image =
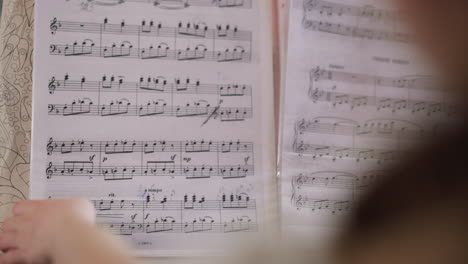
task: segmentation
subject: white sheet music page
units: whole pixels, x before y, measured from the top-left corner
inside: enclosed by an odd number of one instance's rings
[[[445,92],[428,72],[433,72],[413,47],[412,38],[401,22],[398,11],[384,1],[362,0],[291,0],[287,62],[286,87],[283,93],[283,109],[281,147],[282,230],[289,234],[312,234],[314,239],[321,240],[336,230],[337,224],[353,207],[358,196],[370,185],[379,180],[387,167],[397,163],[421,140],[436,136],[453,114],[454,109]]]
[[[181,255],[220,252],[232,241],[249,240],[263,231],[265,197],[264,184],[273,177],[273,104],[270,6],[266,1],[244,0],[168,0],[160,1],[128,0],[124,1],[108,0],[99,1],[59,0],[36,2],[36,39],[35,48],[33,150],[31,196],[35,199],[83,196],[93,200],[99,224],[132,243],[139,255]]]

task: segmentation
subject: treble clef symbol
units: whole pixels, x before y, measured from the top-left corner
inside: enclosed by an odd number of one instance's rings
[[[49,162],[48,167],[46,169],[46,175],[47,179],[51,179],[53,174],[52,165],[53,167],[52,162]]]
[[[54,94],[54,92],[56,88],[56,82],[55,77],[52,77],[52,78],[49,83],[48,88],[49,86],[49,92],[50,94]]]
[[[312,86],[309,90],[309,97],[312,99],[313,103],[317,103],[318,100],[322,97],[323,93],[322,91],[321,91],[317,88],[314,89]]]
[[[58,18],[54,18],[51,22],[50,26],[51,34],[55,35],[57,30],[58,30],[57,19]]]
[[[52,153],[54,150],[54,143],[53,138],[50,138],[48,143],[47,146],[47,155],[52,155]]]
[[[305,202],[302,196],[303,195],[299,195],[295,200],[295,205],[298,210],[303,207],[304,207],[304,202]]]
[[[316,81],[314,82],[318,82],[322,77],[324,73],[324,69],[323,71],[320,67],[316,67],[315,69],[311,71],[311,80]]]
[[[297,131],[296,131],[297,133],[302,135],[305,132],[309,125],[308,124],[305,120],[306,119],[303,119],[297,123]]]
[[[299,189],[302,185],[304,185],[305,180],[306,180],[304,175],[303,174],[299,174],[301,175],[297,176],[296,180],[296,184]]]

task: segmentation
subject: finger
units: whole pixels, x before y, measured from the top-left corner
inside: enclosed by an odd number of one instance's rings
[[[15,222],[15,217],[13,217],[5,220],[2,224],[2,231],[5,232],[12,232],[16,231],[17,225],[16,220]]]
[[[73,205],[75,212],[83,218],[86,222],[95,224],[96,218],[96,213],[94,205],[88,200],[86,199],[79,198],[75,198],[71,200],[70,200]]]
[[[32,214],[36,210],[40,203],[40,201],[26,200],[24,200],[16,203],[13,208],[13,214],[15,215],[19,215]]]
[[[15,248],[17,248],[18,244],[17,243],[17,234],[13,232],[10,232],[6,233],[2,233],[0,236],[0,250],[4,251],[9,250]]]
[[[17,216],[8,219],[4,221],[2,225],[2,229],[3,233],[15,232],[19,231],[26,232],[30,226],[32,222],[31,218],[30,217],[22,216]]]
[[[0,256],[0,264],[12,264],[23,263],[27,263],[26,260],[25,256],[23,252],[19,250],[12,250]]]

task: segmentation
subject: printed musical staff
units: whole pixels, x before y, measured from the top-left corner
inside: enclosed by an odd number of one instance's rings
[[[250,48],[252,44],[252,33],[248,31],[243,31],[229,25],[224,26],[218,25],[212,28],[201,22],[197,24],[189,23],[185,24],[181,22],[176,27],[167,27],[159,23],[143,20],[141,25],[127,25],[124,20],[119,24],[111,24],[106,17],[103,23],[97,23],[62,21],[55,18],[50,21],[50,30],[54,36],[60,33],[87,34],[87,38],[67,44],[50,44],[49,54],[53,55],[74,56],[83,56],[107,58],[129,58],[147,60],[206,61],[227,62],[241,62],[246,63],[251,61],[251,55]],[[177,43],[177,39],[187,39],[190,43]],[[124,40],[115,41],[117,36],[124,36]],[[106,42],[109,36],[111,42]],[[93,39],[94,34],[98,36]]]
[[[183,200],[171,200],[167,198],[164,198],[160,200],[153,200],[147,196],[146,199],[136,200],[95,200],[93,201],[95,208],[98,213],[108,211],[131,211],[135,210],[156,211],[188,210],[198,210],[202,211],[221,210],[256,209],[256,201],[252,199],[247,195],[236,195],[232,194],[230,195],[222,194],[221,199],[217,200],[208,200],[203,196],[191,195],[193,196],[185,195]]]
[[[355,26],[346,25],[339,23],[326,22],[322,21],[314,20],[310,20],[304,19],[304,28],[308,30],[316,31],[321,32],[328,33],[341,36],[349,37],[372,40],[391,41],[391,42],[408,43],[412,41],[411,36],[406,33],[387,31]]]
[[[47,143],[47,154],[51,155],[55,153],[66,154],[77,152],[102,152],[108,154],[142,153],[147,154],[158,152],[175,152],[200,153],[213,152],[217,153],[246,152],[253,152],[253,143],[249,142],[233,141],[207,141],[203,140],[173,141],[158,140],[150,141],[129,141],[125,140],[107,141],[92,141],[88,140],[64,141],[57,141],[52,138],[51,137]]]
[[[328,0],[293,0],[289,13],[289,27],[295,34],[289,34],[287,56],[288,72],[286,82],[283,122],[286,126],[281,131],[282,136],[281,174],[283,199],[282,210],[283,224],[290,233],[301,232],[314,237],[339,227],[343,216],[353,209],[360,196],[386,176],[388,167],[396,166],[427,140],[450,136],[450,123],[456,119],[458,105],[456,99],[452,98],[449,91],[413,49],[414,37],[401,20],[402,12],[390,3],[362,1]]]
[[[320,133],[358,137],[370,137],[417,140],[429,136],[428,132],[418,125],[408,121],[400,120],[375,119],[367,121],[361,124],[355,121],[343,118],[327,117],[319,117],[309,121],[303,120],[297,122],[296,129],[299,134],[308,133]]]
[[[392,21],[398,19],[399,15],[397,11],[384,9],[369,5],[359,6],[350,5],[342,3],[323,0],[299,0],[298,2],[303,3],[303,7],[309,12],[314,11],[318,12],[320,15],[333,16],[350,16],[355,17],[366,18],[374,20],[388,20]]]
[[[224,26],[218,25],[214,28],[210,28],[204,23],[184,23],[180,22],[177,27],[168,27],[164,26],[160,23],[155,24],[153,21],[146,22],[146,20],[142,21],[141,25],[133,25],[122,22],[118,24],[110,24],[106,18],[103,23],[97,23],[64,21],[58,20],[55,17],[51,22],[50,28],[52,33],[63,32],[99,34],[120,35],[124,35],[146,37],[152,37],[200,39],[221,40],[244,41],[252,42],[252,33],[249,31],[243,31],[229,25]]]
[[[68,180],[64,177],[99,179],[106,181],[130,181],[137,178],[146,177],[163,177],[178,178],[183,177],[190,180],[219,178],[227,180],[232,179],[239,179],[254,176],[253,156],[254,151],[252,143],[237,141],[219,141],[221,142],[199,140],[183,141],[86,141],[82,140],[74,141],[56,141],[50,138],[46,147],[48,155],[54,157],[47,165],[45,171],[47,179]],[[131,156],[134,159],[126,159]]]
[[[313,118],[309,120],[303,119],[296,122],[295,131],[295,135],[292,148],[294,152],[301,156],[306,155],[314,159],[323,158],[330,158],[334,161],[345,159],[355,159],[357,162],[369,160],[376,160],[378,164],[387,161],[397,161],[409,152],[410,147],[416,144],[426,138],[442,135],[445,131],[440,131],[437,126],[431,127],[431,130],[426,130],[426,128],[416,123],[404,120],[379,118],[358,122],[354,120],[341,117],[326,116]],[[336,142],[337,146],[317,142],[317,137],[322,137],[324,136],[330,139],[326,142]],[[375,138],[378,142],[368,141]]]
[[[314,199],[307,196],[299,195],[297,197],[293,197],[292,201],[293,205],[299,209],[303,208],[308,209],[312,211],[323,212],[328,212],[332,214],[342,213],[346,213],[350,211],[350,210],[354,205],[353,201],[344,200],[340,200],[318,199]]]
[[[376,170],[370,170],[359,174],[355,174],[344,171],[318,171],[310,173],[301,173],[291,177],[292,191],[291,198],[292,206],[300,210],[303,208],[308,208],[315,212],[329,212],[333,214],[340,213],[347,213],[353,205],[358,196],[360,195],[370,187],[376,184],[376,182],[383,178],[384,171]],[[341,195],[339,200],[331,198],[338,193],[346,192],[351,194],[350,196],[346,195],[346,200]],[[316,197],[328,197],[320,199]],[[312,195],[316,199],[311,199]]]
[[[300,189],[305,187],[314,188],[333,188],[337,189],[358,190],[364,190],[368,188],[375,183],[378,179],[382,177],[383,171],[368,171],[360,175],[356,175],[348,172],[328,171],[321,171],[319,172],[310,173],[304,174],[300,174],[292,177],[292,181],[293,187]]]
[[[317,67],[310,71],[310,78],[311,82],[328,81],[344,82],[351,84],[358,84],[375,86],[410,89],[422,89],[431,90],[440,89],[440,82],[430,76],[414,75],[398,77],[376,76],[366,74],[347,72],[335,70],[327,70],[320,67]]]
[[[61,165],[55,165],[51,162],[47,167],[46,172],[48,179],[59,177],[88,177],[90,178],[103,177],[105,181],[131,180],[137,177],[184,177],[187,179],[208,179],[214,177],[220,177],[223,179],[236,179],[254,175],[254,167],[250,165],[227,166],[207,165],[190,166],[186,165],[176,165],[176,161],[147,161],[144,167],[137,165],[131,166],[95,166],[94,162],[82,161],[66,161]]]
[[[123,235],[132,235],[136,233],[192,233],[196,232],[217,233],[248,232],[254,232],[258,231],[255,214],[256,214],[256,201],[245,194],[232,194],[230,195],[222,194],[220,199],[214,200],[205,199],[205,196],[198,196],[194,194],[191,196],[185,195],[182,200],[175,200],[164,197],[163,199],[153,199],[148,196],[144,199],[136,200],[119,200],[109,199],[95,200],[93,201],[96,211],[99,224],[105,228],[116,234]]]
[[[201,7],[234,8],[243,8],[248,9],[252,8],[252,0],[108,0],[104,1],[100,0],[87,0],[87,8],[90,8],[89,5],[93,5],[104,6],[108,7],[111,6],[117,6],[129,3],[144,4],[148,4],[158,8],[165,9],[173,10],[182,9],[186,9],[192,7]]]
[[[294,152],[300,155],[310,155],[313,159],[324,158],[330,158],[334,161],[344,159],[353,159],[357,162],[369,160],[375,160],[379,163],[386,161],[391,161],[400,160],[405,153],[397,150],[364,148],[354,147],[335,146],[312,144],[306,143],[302,141],[296,140],[293,145]]]
[[[342,105],[349,105],[351,110],[372,106],[378,111],[383,110],[388,110],[392,113],[405,112],[412,114],[416,114],[420,113],[429,116],[439,113],[449,116],[454,115],[457,111],[457,107],[454,103],[450,102],[447,96],[441,88],[441,83],[432,77],[421,75],[412,75],[399,77],[377,76],[366,74],[341,71],[333,69],[330,70],[319,67],[317,67],[310,71],[310,81],[308,95],[311,100],[315,103],[320,102],[326,102],[330,103],[335,107]],[[340,91],[341,86],[345,87],[351,85],[358,85],[364,88],[368,86],[369,93],[357,92],[350,92],[347,89]],[[422,99],[420,95],[415,92],[419,93],[423,92],[431,96]],[[387,96],[390,94],[385,92],[393,88],[392,98]]]
[[[441,89],[441,83],[435,79],[429,76],[413,75],[399,77],[375,76],[366,74],[347,72],[335,70],[327,70],[320,67],[317,67],[310,71],[310,82],[330,81],[343,82],[350,84],[358,84],[374,86],[389,87],[393,88],[416,89],[432,90]]]
[[[442,101],[444,100],[436,101],[410,100],[402,98],[393,98],[368,95],[361,95],[328,91],[312,87],[309,91],[309,96],[314,103],[321,102],[326,102],[330,103],[335,107],[342,105],[349,105],[350,109],[353,110],[363,107],[370,106],[374,107],[376,111],[384,110],[388,110],[392,113],[402,112],[407,111],[412,114],[421,113],[430,116],[437,113],[441,113],[446,115],[451,116],[458,112],[457,107],[453,104]]]
[[[258,152],[261,140],[256,134],[271,133],[259,121],[269,119],[270,111],[260,106],[265,104],[264,70],[271,66],[268,57],[261,55],[263,33],[271,29],[259,13],[271,4],[263,1],[239,0],[65,0],[35,3],[39,14],[37,32],[42,36],[35,45],[40,67],[36,67],[34,104],[37,122],[45,124],[35,128],[35,151],[39,157],[33,165],[35,186],[32,190],[32,197],[37,199],[81,196],[95,201],[98,224],[118,235],[127,236],[134,249],[153,255],[175,252],[224,251],[223,245],[238,237],[258,236],[254,234],[229,235],[229,233],[254,233],[261,229],[264,211],[256,201],[263,196],[265,161]],[[159,246],[162,237],[171,236],[163,248]],[[213,248],[214,241],[220,248]]]
[[[85,76],[78,80],[72,80],[68,74],[61,80],[52,77],[49,82],[49,93],[54,94],[55,92],[72,91],[99,92],[113,92],[122,93],[126,92],[135,93],[156,93],[199,94],[213,94],[222,97],[229,97],[252,96],[252,87],[249,85],[232,83],[230,84],[205,84],[197,80],[193,81],[191,78],[174,78],[174,80],[169,80],[163,76],[153,77],[140,77],[136,82],[127,82],[124,77],[111,75],[108,76],[104,75],[99,81],[93,80],[88,80]]]
[[[192,103],[188,103],[184,106],[173,106],[167,103],[163,100],[156,100],[143,105],[133,105],[129,100],[125,99],[116,100],[106,104],[96,104],[91,100],[86,98],[84,99],[73,100],[70,104],[49,104],[48,109],[49,115],[70,116],[99,116],[103,117],[118,116],[127,116],[148,117],[152,116],[185,118],[188,117],[212,117],[223,122],[232,122],[243,121],[253,117],[253,112],[252,108],[223,107],[217,106],[213,106],[203,101]]]
[[[366,40],[374,40],[405,44],[412,42],[412,36],[405,32],[400,32],[395,29],[403,28],[398,25],[399,13],[397,10],[389,10],[369,5],[350,5],[346,3],[332,2],[325,0],[303,0],[303,14],[302,26],[305,30],[309,30],[341,36]],[[365,23],[367,26],[360,26]]]
[[[95,46],[94,42],[86,40],[80,43],[76,41],[72,44],[50,44],[50,55],[75,56],[100,57],[103,58],[119,58],[163,60],[190,61],[203,61],[226,62],[251,62],[251,54],[245,50],[242,46],[236,46],[232,48],[227,48],[223,50],[209,50],[202,44],[182,49],[173,50],[165,43],[161,43],[142,48],[135,48],[130,42],[126,41],[119,44],[114,44],[110,46]]]
[[[191,221],[183,223],[177,223],[169,217],[158,219],[151,223],[144,223],[126,222],[120,223],[100,223],[99,225],[114,234],[123,235],[123,236],[141,233],[151,234],[152,233],[221,233],[250,232],[258,232],[258,224],[252,222],[250,219],[244,220],[246,218],[235,218],[230,221],[219,223],[214,222],[211,218],[207,217],[195,219]]]

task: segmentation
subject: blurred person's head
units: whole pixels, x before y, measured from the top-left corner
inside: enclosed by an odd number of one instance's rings
[[[425,49],[427,54],[432,58],[436,66],[441,71],[447,75],[453,82],[458,82],[467,83],[464,75],[468,74],[468,1],[464,0],[395,0],[401,9],[405,21],[407,21],[418,44]]]
[[[461,124],[456,134],[430,143],[418,151],[410,159],[406,159],[401,166],[395,168],[362,199],[350,217],[348,224],[337,244],[337,262],[349,264],[413,264],[418,263],[431,264],[448,263],[455,264],[468,263],[468,130],[465,124]],[[395,0],[399,5],[418,43],[433,60],[436,66],[450,81],[468,93],[468,67],[468,0]]]
[[[468,147],[467,129],[459,132],[457,136],[437,142],[415,152],[413,157],[405,161],[403,165],[395,168],[363,198],[353,212],[345,229],[339,240],[337,249],[338,263],[355,264],[439,264],[446,263],[457,264],[468,263],[468,182],[467,161],[465,152]]]

